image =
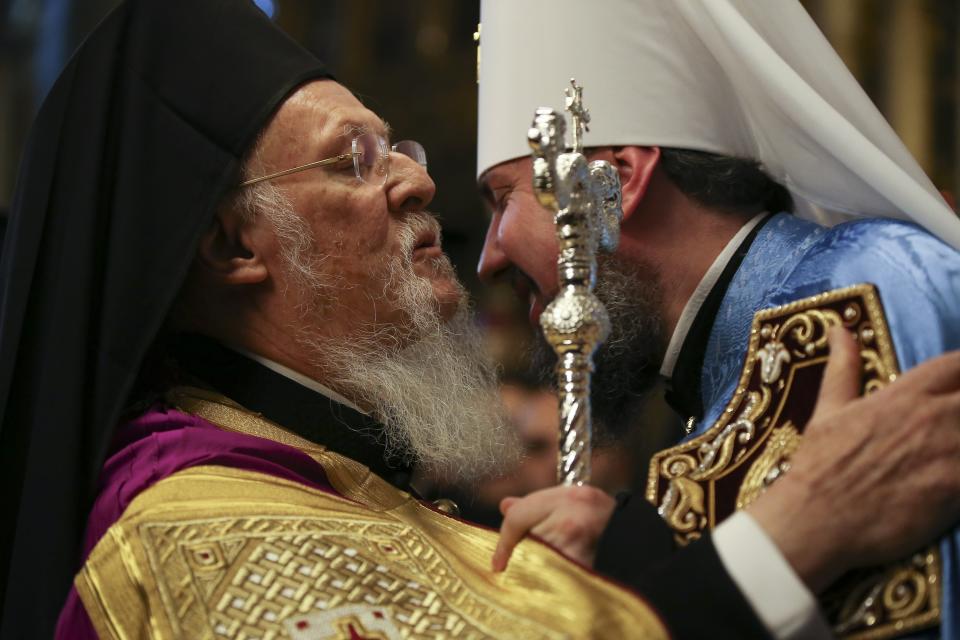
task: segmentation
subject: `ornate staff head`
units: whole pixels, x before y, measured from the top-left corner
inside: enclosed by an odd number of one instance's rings
[[[540,322],[546,338],[558,356],[557,370],[561,425],[558,482],[564,484],[583,484],[589,482],[591,445],[590,380],[593,369],[593,353],[609,334],[609,320],[605,309],[593,294],[596,275],[596,253],[598,248],[611,253],[617,246],[622,215],[619,177],[615,168],[605,161],[588,162],[583,152],[582,137],[591,118],[582,103],[582,88],[571,78],[571,86],[566,89],[565,107],[572,117],[573,144],[566,145],[566,122],[563,116],[548,108],[537,109],[527,138],[533,153],[533,186],[540,203],[554,213],[559,246],[558,267],[559,292],[541,315]]]

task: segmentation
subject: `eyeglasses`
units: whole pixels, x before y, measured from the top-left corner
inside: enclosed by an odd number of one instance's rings
[[[390,146],[384,137],[370,133],[357,134],[351,141],[350,151],[321,160],[244,181],[238,186],[243,187],[309,169],[342,163],[352,159],[355,177],[362,182],[376,186],[383,186],[389,176],[390,160],[390,151],[408,156],[425,169],[427,165],[426,152],[421,144],[412,140],[404,140]]]

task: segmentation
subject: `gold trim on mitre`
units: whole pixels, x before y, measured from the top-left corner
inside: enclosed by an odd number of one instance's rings
[[[852,332],[860,347],[864,393],[873,393],[896,379],[899,367],[879,296],[874,285],[860,284],[816,295],[775,308],[759,311],[754,315],[745,362],[736,391],[718,419],[702,435],[653,455],[649,469],[647,496],[674,531],[676,542],[686,545],[738,509],[745,508],[790,467],[790,457],[802,441],[802,432],[812,413],[820,380],[828,358],[827,331],[838,324]],[[820,598],[821,606],[838,636],[850,640],[884,640],[938,624],[940,618],[941,562],[937,546],[931,546],[902,561],[880,568],[857,570],[846,575]]]
[[[302,625],[314,624],[310,638],[376,627],[381,637],[561,638],[580,637],[667,638],[667,632],[653,610],[637,596],[593,574],[537,541],[520,542],[505,573],[494,573],[489,569],[498,534],[434,511],[348,459],[305,441],[219,395],[182,387],[168,396],[176,405],[225,428],[297,446],[320,462],[341,496],[257,472],[211,466],[191,468],[169,476],[138,495],[93,550],[74,583],[99,635],[104,638],[301,637]]]

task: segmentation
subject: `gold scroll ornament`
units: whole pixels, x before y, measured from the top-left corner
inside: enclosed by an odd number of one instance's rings
[[[540,203],[554,214],[559,250],[557,267],[559,292],[539,317],[545,338],[558,355],[557,372],[560,415],[560,453],[558,461],[558,483],[570,485],[589,483],[591,446],[590,384],[595,350],[609,334],[609,321],[606,310],[593,293],[596,275],[596,254],[598,250],[611,252],[617,247],[622,216],[619,174],[607,161],[588,162],[583,152],[582,136],[590,120],[589,113],[582,105],[582,88],[571,78],[571,86],[566,89],[566,110],[571,114],[573,143],[565,147],[566,120],[550,108],[538,108],[527,138],[533,154],[533,187]]]
[[[878,293],[872,285],[862,284],[825,293],[760,312],[754,316],[746,360],[736,392],[718,420],[701,436],[656,454],[651,461],[646,495],[673,529],[676,541],[683,546],[736,511],[749,505],[773,482],[790,468],[790,458],[802,439],[802,431],[811,417],[828,354],[827,330],[840,324],[852,332],[860,345],[864,393],[872,393],[897,378],[898,366]],[[837,635],[851,640],[877,640],[891,638],[938,624],[940,613],[940,555],[933,545],[896,564],[850,572],[821,597],[820,604]]]

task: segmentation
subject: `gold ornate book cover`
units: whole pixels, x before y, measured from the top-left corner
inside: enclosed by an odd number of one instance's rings
[[[754,314],[746,359],[737,389],[718,420],[697,438],[654,454],[650,467],[646,494],[674,531],[677,542],[685,545],[739,509],[746,507],[782,474],[789,472],[790,457],[799,444],[814,407],[828,355],[827,330],[840,324],[853,333],[860,347],[863,376],[863,393],[871,393],[893,381],[898,373],[898,365],[878,292],[872,285],[862,284],[831,291]],[[852,640],[877,640],[896,637],[938,623],[940,611],[940,556],[933,545],[893,565],[850,572],[821,597],[821,605],[838,636]]]

